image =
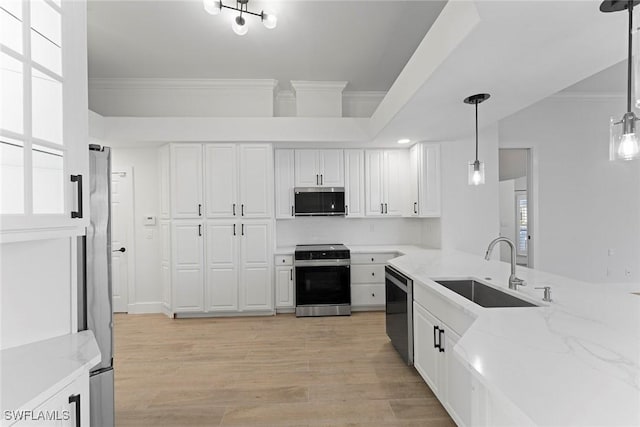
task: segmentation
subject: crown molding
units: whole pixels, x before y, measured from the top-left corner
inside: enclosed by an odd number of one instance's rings
[[[273,90],[277,87],[278,81],[273,79],[179,79],[157,78],[89,78],[89,88],[94,90],[143,89],[214,89],[218,90],[231,89],[237,90],[250,89],[264,89]]]
[[[362,99],[373,99],[380,100],[386,96],[387,92],[385,91],[347,91],[343,92],[343,98]]]
[[[348,83],[347,81],[309,81],[291,80],[291,85],[296,92],[300,90],[307,91],[320,91],[335,92],[337,91],[342,92]]]

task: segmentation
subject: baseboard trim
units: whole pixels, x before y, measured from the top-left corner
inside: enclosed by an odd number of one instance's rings
[[[144,303],[140,303],[128,304],[128,314],[167,314],[164,308],[162,302],[146,302]]]
[[[223,317],[242,317],[265,316],[271,316],[275,315],[275,310],[269,310],[267,311],[253,311],[231,312],[198,312],[188,313],[190,312],[178,313],[180,312],[175,313],[175,318],[200,318]]]

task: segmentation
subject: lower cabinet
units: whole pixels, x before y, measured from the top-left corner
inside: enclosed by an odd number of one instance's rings
[[[18,427],[29,427],[41,425],[51,427],[69,427],[90,426],[89,378],[88,373],[78,378],[74,381],[63,388],[34,409],[30,415],[30,418],[7,424],[8,425]],[[19,418],[18,413],[11,418]]]
[[[172,268],[171,281],[172,294],[171,313],[198,313],[273,312],[272,271],[271,245],[272,224],[270,220],[232,220],[182,221],[174,220],[171,225]]]
[[[294,292],[295,288],[294,283],[294,274],[293,257],[290,255],[279,255],[275,257],[275,304],[277,312],[293,312],[295,308],[295,299]]]
[[[419,373],[441,402],[458,426],[471,426],[472,400],[473,390],[475,386],[471,374],[465,366],[459,362],[452,351],[460,336],[415,300],[413,305],[414,311],[414,366]]]
[[[385,266],[387,261],[392,258],[396,257],[396,253],[360,253],[351,255],[351,300],[352,310],[356,311],[373,310],[382,310],[385,306]]]

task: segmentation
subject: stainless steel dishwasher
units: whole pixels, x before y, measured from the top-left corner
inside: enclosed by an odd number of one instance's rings
[[[386,313],[386,332],[394,347],[409,366],[413,365],[413,281],[390,266],[385,266]]]

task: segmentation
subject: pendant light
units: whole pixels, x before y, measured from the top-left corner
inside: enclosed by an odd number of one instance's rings
[[[615,118],[611,118],[610,125],[610,137],[609,156],[610,160],[632,160],[637,159],[640,155],[638,140],[638,135],[636,131],[636,121],[639,120],[632,110],[631,98],[632,82],[632,48],[633,26],[633,10],[634,6],[640,3],[640,0],[606,0],[601,3],[599,11],[607,13],[628,10],[628,44],[627,85],[627,111],[619,122]]]
[[[475,161],[468,164],[468,184],[478,186],[476,185],[484,184],[485,180],[485,173],[484,162],[480,162],[478,159],[478,105],[490,98],[490,94],[475,94],[464,99],[464,103],[469,104],[475,104]]]

